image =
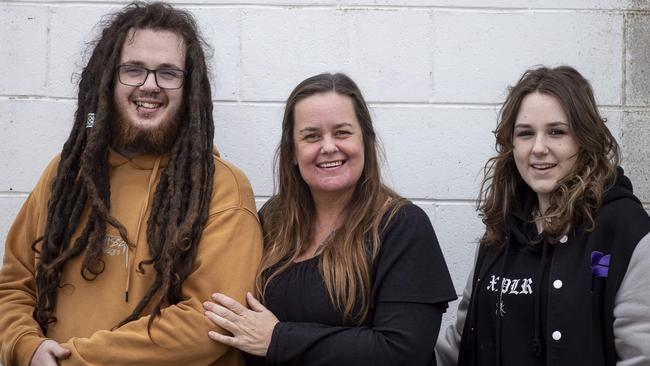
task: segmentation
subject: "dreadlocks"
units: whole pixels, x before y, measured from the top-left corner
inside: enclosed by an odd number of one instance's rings
[[[78,94],[78,106],[72,131],[62,151],[48,206],[48,214],[44,234],[31,247],[41,255],[36,270],[37,301],[34,316],[45,333],[55,319],[53,315],[64,266],[73,258],[83,254],[81,275],[90,282],[104,271],[102,256],[107,224],[116,228],[128,244],[126,229],[110,212],[110,197],[108,151],[112,136],[113,96],[115,68],[120,58],[120,51],[131,29],[167,30],[181,35],[187,47],[186,66],[188,73],[184,88],[183,106],[178,134],[170,152],[170,161],[161,175],[153,197],[146,235],[150,257],[138,264],[138,270],[144,271],[144,265],[152,265],[155,271],[155,280],[133,311],[120,325],[139,318],[146,306],[153,304],[148,328],[162,308],[182,300],[181,285],[192,269],[199,239],[208,216],[208,204],[211,198],[214,168],[212,153],[214,129],[212,118],[211,92],[203,48],[205,44],[200,36],[195,22],[189,13],[162,3],[147,4],[136,1],[104,21],[102,33],[81,76]],[[88,210],[88,218],[77,239],[71,241],[85,210]],[[96,116],[93,128],[86,128],[86,115],[94,112]]]

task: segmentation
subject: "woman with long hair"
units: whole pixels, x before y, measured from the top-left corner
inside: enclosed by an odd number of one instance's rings
[[[497,155],[487,161],[478,210],[487,229],[480,240],[475,265],[460,303],[457,323],[449,328],[437,346],[437,357],[441,365],[650,365],[650,282],[646,279],[650,270],[650,219],[638,199],[633,195],[630,181],[617,166],[619,159],[618,145],[600,117],[590,84],[572,67],[529,69],[510,91],[501,111],[495,134]]]
[[[418,207],[398,195],[382,183],[376,138],[368,108],[358,87],[344,74],[320,74],[304,80],[293,91],[287,101],[282,128],[282,134],[276,157],[277,177],[277,192],[260,210],[265,246],[257,283],[257,294],[264,306],[250,294],[247,298],[250,309],[221,294],[215,294],[211,302],[206,302],[206,316],[233,336],[210,332],[211,338],[259,357],[248,357],[248,365],[431,365],[435,364],[434,347],[444,309],[456,295],[433,229],[425,213]]]

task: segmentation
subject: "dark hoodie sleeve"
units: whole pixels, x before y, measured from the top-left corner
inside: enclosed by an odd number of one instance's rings
[[[425,213],[418,207],[409,203],[398,211],[383,233],[381,248],[375,270],[371,309],[372,318],[368,326],[341,327],[310,323],[282,322],[275,327],[266,360],[274,364],[322,365],[428,365],[434,359],[434,347],[440,326],[441,318],[448,301],[456,299],[455,291],[433,229]]]

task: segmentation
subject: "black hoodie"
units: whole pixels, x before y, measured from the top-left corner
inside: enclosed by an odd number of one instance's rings
[[[539,237],[530,217],[537,201],[533,194],[522,194],[523,200],[519,202],[509,215],[505,245],[498,247],[481,247],[474,272],[472,295],[459,351],[459,365],[615,365],[617,359],[613,331],[613,315],[614,301],[637,243],[650,232],[650,219],[637,198],[633,195],[631,183],[619,167],[616,184],[606,192],[601,208],[597,211],[595,229],[590,232],[578,229],[561,238],[559,242],[549,243],[548,238]]]

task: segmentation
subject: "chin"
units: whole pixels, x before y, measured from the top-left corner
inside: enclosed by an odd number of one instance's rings
[[[537,194],[541,194],[546,195],[550,194],[557,190],[558,186],[559,185],[549,186],[551,187],[544,185],[545,186],[535,185],[531,186],[529,185],[533,191]]]
[[[137,119],[131,118],[129,123],[130,123],[135,127],[141,130],[147,131],[150,130],[154,130],[160,126],[166,118],[162,117],[164,118],[159,118],[148,120]]]

